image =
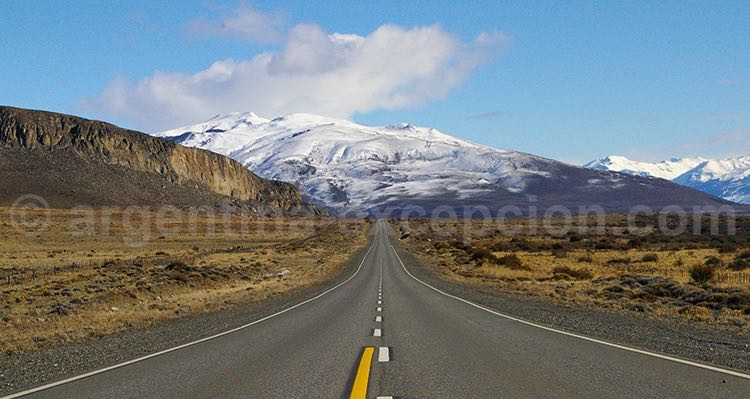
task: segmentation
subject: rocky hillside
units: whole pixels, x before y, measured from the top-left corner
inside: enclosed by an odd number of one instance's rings
[[[236,205],[251,204],[257,212],[269,208],[288,210],[304,208],[300,194],[292,184],[262,179],[228,157],[198,149],[185,147],[135,131],[123,129],[108,123],[55,113],[0,106],[0,175],[3,183],[0,189],[0,203],[11,202],[20,195],[32,193],[45,197],[53,206],[92,205],[171,204],[177,206],[196,206],[231,202]]]

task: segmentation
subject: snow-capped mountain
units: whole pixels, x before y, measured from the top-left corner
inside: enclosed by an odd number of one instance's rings
[[[597,170],[605,170],[621,172],[645,177],[648,176],[671,180],[685,173],[698,165],[706,159],[700,158],[673,158],[669,160],[654,163],[634,161],[622,156],[612,155],[607,157],[592,161],[584,165],[584,167]]]
[[[673,180],[674,182],[703,191],[716,196],[721,197],[734,202],[750,204],[750,155],[741,157],[719,160],[708,160],[701,163],[697,166]]]
[[[155,134],[186,146],[198,147],[230,156],[260,176],[294,183],[312,201],[336,213],[365,214],[391,207],[403,210],[409,206],[420,207],[428,212],[441,204],[456,208],[483,205],[495,211],[502,206],[516,204],[528,208],[530,194],[540,209],[553,204],[569,205],[600,204],[609,210],[629,208],[635,200],[652,205],[676,198],[691,205],[714,204],[718,199],[657,179],[647,179],[605,171],[595,171],[520,152],[497,149],[468,142],[448,135],[436,129],[416,127],[407,123],[378,127],[363,126],[350,121],[305,114],[291,114],[268,120],[251,113],[233,113],[214,117],[209,121]]]
[[[734,202],[750,204],[750,156],[718,160],[713,160],[701,158],[672,158],[671,160],[654,163],[634,161],[622,156],[611,155],[607,157],[587,163],[583,166],[591,169],[616,171],[634,175],[658,177],[714,195]]]

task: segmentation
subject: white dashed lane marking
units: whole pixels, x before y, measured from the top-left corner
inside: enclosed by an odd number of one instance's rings
[[[380,316],[376,316],[375,321],[376,322],[382,322],[382,317]]]
[[[390,360],[390,352],[389,347],[379,347],[378,358],[378,362],[382,363],[391,361]]]
[[[376,337],[381,337],[382,335],[382,330],[380,329],[374,329],[373,332],[373,336]]]

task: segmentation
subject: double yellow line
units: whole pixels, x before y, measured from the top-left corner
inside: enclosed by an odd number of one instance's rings
[[[374,347],[368,347],[365,347],[360,361],[350,395],[350,399],[366,399],[371,366],[374,352]]]

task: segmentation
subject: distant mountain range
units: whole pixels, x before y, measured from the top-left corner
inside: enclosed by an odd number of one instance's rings
[[[429,212],[443,204],[461,213],[471,206],[483,205],[495,211],[506,205],[515,205],[526,211],[530,204],[542,210],[556,204],[574,208],[584,205],[599,205],[609,211],[626,211],[635,205],[661,206],[672,205],[685,206],[722,205],[730,202],[663,180],[579,167],[521,152],[493,148],[464,141],[432,128],[417,127],[407,123],[378,127],[360,125],[350,121],[307,114],[291,114],[268,120],[252,113],[234,113],[217,116],[205,122],[154,134],[186,146],[201,148],[229,156],[264,178],[286,181],[294,184],[313,202],[337,214],[363,215],[381,212],[390,207],[398,212],[410,207],[419,207]]]
[[[291,184],[263,179],[257,176],[232,159],[212,152],[180,146],[172,142],[105,123],[62,114],[0,106],[0,205],[12,204],[17,198],[26,194],[35,194],[42,197],[53,207],[91,206],[172,205],[180,208],[205,206],[217,208],[231,207],[236,210],[241,206],[251,213],[263,214],[278,211],[316,211],[304,204],[298,190]]]
[[[745,156],[725,159],[683,158],[674,158],[668,161],[653,163],[633,161],[625,157],[613,155],[587,163],[585,167],[597,170],[605,170],[621,172],[641,176],[651,176],[665,179],[738,203],[750,204],[750,156]]]

